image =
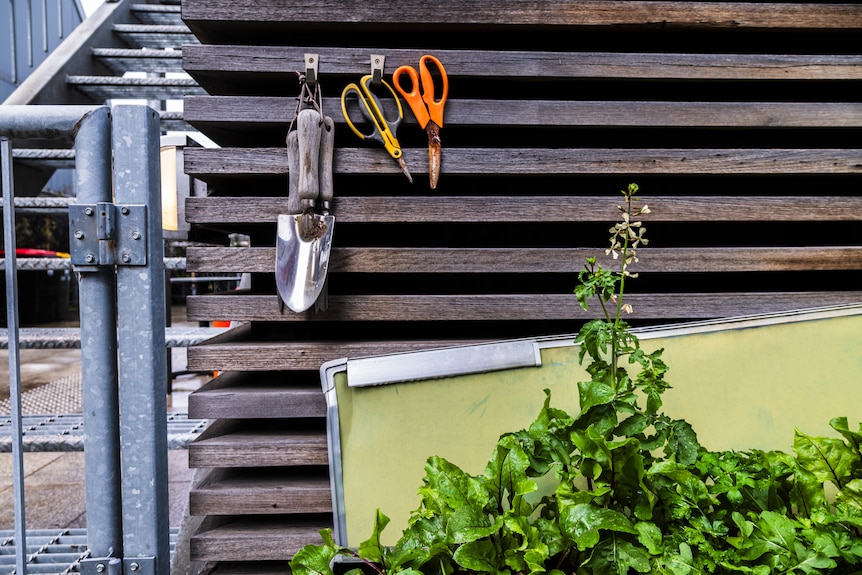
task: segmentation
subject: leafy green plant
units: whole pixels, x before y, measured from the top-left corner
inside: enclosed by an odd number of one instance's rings
[[[647,354],[623,318],[632,308],[622,300],[639,247],[647,242],[639,216],[650,210],[637,199],[634,183],[622,192],[621,222],[613,225],[608,253],[621,262],[619,271],[604,269],[593,257],[587,260],[574,293],[583,309],[597,299],[604,317],[585,323],[576,338],[590,380],[577,383],[581,411],[574,415],[552,407],[549,390],[542,409],[529,428],[501,436],[482,474],[471,475],[437,455],[426,460],[420,507],[412,513],[401,537],[392,548],[380,544],[380,534],[390,520],[379,510],[371,537],[354,550],[337,545],[328,529],[322,532],[323,544],[305,546],[290,563],[294,575],[332,575],[332,560],[340,554],[360,561],[364,571],[384,575],[421,575],[463,573],[536,575],[657,573],[675,575],[717,573],[772,574],[860,573],[862,561],[862,431],[850,431],[846,418],[834,418],[830,424],[842,438],[818,438],[796,431],[793,454],[760,451],[712,452],[703,449],[689,423],[668,417],[661,411],[668,367],[661,359],[662,349]],[[552,476],[556,488],[549,494],[540,494],[540,479]]]

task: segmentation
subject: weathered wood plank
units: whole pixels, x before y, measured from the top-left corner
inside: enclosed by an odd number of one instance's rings
[[[321,515],[307,518],[265,516],[244,518],[228,522],[222,526],[197,533],[190,538],[190,552],[192,561],[267,561],[290,560],[299,549],[309,544],[322,544],[322,539],[319,533],[322,529],[332,528],[331,516]]]
[[[253,515],[331,513],[332,509],[330,480],[326,471],[315,473],[299,473],[269,472],[259,469],[249,470],[232,470],[225,472],[218,470],[210,472],[215,477],[205,479],[198,485],[191,488],[189,496],[190,514],[194,516],[209,515]]]
[[[518,100],[450,99],[446,103],[445,118],[446,126],[466,126],[475,127],[504,125],[511,128],[526,127],[674,127],[749,128],[862,127],[862,104],[851,102],[743,102],[635,101]],[[184,117],[186,121],[204,131],[207,126],[226,126],[233,130],[250,129],[255,130],[270,125],[287,127],[295,117],[295,98],[264,96],[190,96],[184,98]],[[341,106],[339,98],[323,98],[323,107],[327,110],[339,110]],[[337,126],[346,123],[342,114],[331,114]],[[416,124],[412,114],[405,113],[405,124]]]
[[[537,321],[563,320],[582,321],[599,316],[599,310],[585,311],[578,306],[572,295],[564,294],[464,295],[329,295],[328,311],[295,313],[289,310],[281,311],[278,295],[223,295],[189,296],[188,315],[191,320],[210,320],[227,316],[242,321],[272,321],[295,322],[318,321]],[[862,291],[848,292],[714,293],[684,294],[626,294],[634,309],[631,319],[685,318],[700,319],[768,313],[825,305],[839,305],[862,301]],[[196,366],[200,357],[222,346],[203,345],[189,350],[190,366],[194,355]],[[259,361],[263,358],[253,359],[253,355],[262,351],[249,344],[238,344],[236,350],[248,348],[249,357],[241,361]],[[338,354],[339,344],[333,341],[328,360],[352,353]],[[299,343],[297,353],[305,353],[305,344]],[[292,357],[291,362],[296,363],[303,358]],[[269,365],[283,365],[280,359]]]
[[[429,196],[389,197],[361,197],[339,196],[337,192],[332,205],[338,223],[405,223],[538,222],[616,221],[618,214],[615,204],[605,196],[532,196],[527,199],[505,196],[473,197]],[[712,221],[862,221],[862,197],[858,196],[651,196],[648,203],[653,212],[642,217],[643,221]],[[240,201],[230,197],[191,197],[186,200],[186,219],[191,223],[276,223],[278,214],[287,213],[287,197],[245,197]]]
[[[858,4],[839,4],[760,2],[756,3],[734,2],[632,1],[613,0],[572,2],[563,0],[536,2],[532,0],[513,0],[503,3],[480,0],[465,0],[445,4],[445,8],[420,0],[401,0],[396,11],[391,9],[391,4],[382,0],[351,3],[349,10],[341,1],[293,2],[287,10],[282,0],[256,0],[252,11],[245,3],[232,0],[184,0],[183,17],[188,24],[218,22],[241,23],[303,23],[360,24],[370,22],[381,24],[437,24],[558,27],[575,26],[659,25],[673,27],[712,28],[832,28],[837,29],[862,28],[862,11]]]
[[[502,175],[553,175],[640,174],[862,174],[862,149],[683,149],[584,148],[568,149],[453,148],[444,150],[443,175],[472,175],[483,173]],[[183,157],[186,174],[205,180],[218,176],[239,177],[262,175],[283,176],[289,173],[286,148],[187,148]],[[335,151],[333,167],[335,174],[360,174],[391,167],[379,161],[381,155],[378,150],[341,148]],[[427,149],[405,149],[405,161],[416,170],[425,170],[427,165]]]
[[[614,266],[613,259],[597,248],[406,248],[336,247],[332,249],[329,273],[570,273],[581,268],[586,257],[596,257],[605,268]],[[629,268],[636,272],[735,272],[808,271],[850,269],[862,270],[862,246],[832,246],[828,247],[780,247],[686,248],[642,248],[638,250],[640,260]],[[187,252],[187,270],[195,272],[254,273],[272,273],[275,263],[275,248],[188,247]]]
[[[200,419],[233,418],[248,419],[326,417],[326,406],[319,383],[298,385],[289,385],[289,378],[283,374],[267,376],[234,373],[221,374],[202,386],[188,397],[188,417]]]
[[[450,80],[461,78],[597,78],[723,80],[855,80],[862,78],[862,59],[857,55],[727,54],[641,53],[457,50],[435,50],[434,55],[444,63]],[[248,74],[276,74],[295,80],[295,74],[285,63],[303,64],[305,53],[317,53],[324,64],[325,74],[354,75],[367,74],[370,64],[370,54],[386,54],[387,69],[393,70],[402,65],[414,65],[426,51],[419,50],[383,48],[321,47],[217,45],[187,45],[182,52],[183,69],[195,77],[206,77],[216,71],[224,81],[224,73],[237,73],[237,78],[247,81],[269,81],[271,76],[254,78]]]
[[[199,371],[269,371],[276,367],[283,370],[317,370],[325,362],[344,357],[359,357],[452,346],[477,344],[482,341],[451,340],[329,341],[238,342],[229,344],[199,345],[188,349],[188,369]],[[824,306],[853,304],[862,301],[862,291],[840,292],[704,293],[629,295],[626,300],[633,305],[632,319],[668,318],[687,319],[706,319],[771,313]],[[542,300],[532,310],[531,321],[541,316],[554,317],[566,316],[581,320],[590,316],[582,316],[571,294],[553,297],[531,297],[529,301]],[[405,308],[393,311],[393,306],[400,306],[411,300],[411,296],[355,296],[363,303],[373,302],[379,314],[407,316],[414,312]],[[499,309],[502,304],[516,307],[523,304],[525,297],[519,301],[503,297],[495,306],[494,319],[522,314],[518,309]],[[462,313],[470,313],[470,303],[476,304],[473,296],[451,296],[448,306],[457,308]],[[434,320],[440,319],[442,312],[439,306],[447,303],[438,299],[433,302],[439,307],[433,309]],[[365,312],[346,307],[343,313],[359,315]],[[277,299],[273,294],[269,301],[277,309]],[[277,311],[267,319],[276,320],[281,314]],[[330,295],[330,308],[334,304]]]
[[[477,344],[479,340],[439,340],[417,341],[413,340],[373,341],[332,341],[274,342],[238,342],[234,344],[219,344],[212,346],[196,346],[188,349],[188,369],[205,371],[211,368],[200,369],[203,365],[214,366],[213,370],[228,371],[267,371],[277,368],[283,370],[318,370],[323,363],[343,357],[358,357],[451,346]],[[192,450],[197,449],[198,441],[189,446],[191,462]]]
[[[325,433],[312,430],[257,430],[240,429],[223,435],[212,435],[205,438],[201,437],[189,445],[189,468],[222,467],[263,467],[317,465],[328,465],[327,443]]]

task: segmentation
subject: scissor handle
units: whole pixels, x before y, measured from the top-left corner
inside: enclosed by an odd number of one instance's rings
[[[420,126],[424,128],[428,123],[432,119],[441,128],[443,124],[443,112],[448,94],[448,76],[442,64],[436,57],[429,55],[424,55],[420,58],[419,73],[412,66],[402,66],[395,70],[392,82],[410,106]],[[439,99],[435,99],[435,84],[434,79],[428,67],[429,60],[435,65],[441,77],[441,93]],[[407,75],[411,82],[411,88],[408,92],[404,88],[400,79],[403,74]]]
[[[382,106],[378,98],[371,90],[369,85],[372,80],[372,74],[361,77],[359,84],[351,83],[344,88],[341,99],[342,110],[347,123],[351,130],[359,137],[364,140],[369,139],[382,144],[389,154],[396,159],[400,158],[403,154],[395,134],[403,118],[403,109],[395,91],[387,82],[382,82],[392,95],[397,106],[398,112],[398,117],[390,120],[385,117]],[[372,124],[374,130],[369,134],[365,134],[357,128],[348,114],[346,100],[351,94],[355,94],[360,103],[360,111],[364,119]]]

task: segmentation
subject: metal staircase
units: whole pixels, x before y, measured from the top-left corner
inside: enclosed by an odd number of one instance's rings
[[[201,95],[207,93],[182,69],[182,45],[200,43],[183,22],[181,16],[181,7],[178,2],[146,3],[122,0],[103,4],[78,27],[69,37],[4,103],[21,105],[110,104],[116,101],[146,101],[147,105],[159,111],[163,133],[175,131],[196,133],[182,118],[182,98],[187,95]],[[33,168],[33,158],[45,160],[44,170],[53,170],[49,160],[68,159],[68,152],[42,153],[26,152],[28,163]],[[35,185],[16,186],[17,195],[35,195],[39,188],[38,181]],[[30,148],[39,146],[34,143],[23,147]]]

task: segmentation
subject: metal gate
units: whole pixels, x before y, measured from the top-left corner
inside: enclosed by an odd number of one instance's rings
[[[79,563],[84,574],[117,575],[124,573],[168,575],[170,568],[167,465],[167,383],[165,329],[166,323],[159,165],[159,116],[147,106],[0,106],[0,162],[2,182],[12,437],[16,574],[28,573],[25,520],[18,303],[12,151],[12,139],[73,141],[78,201],[69,206],[71,262],[79,277],[79,287],[88,557]]]

